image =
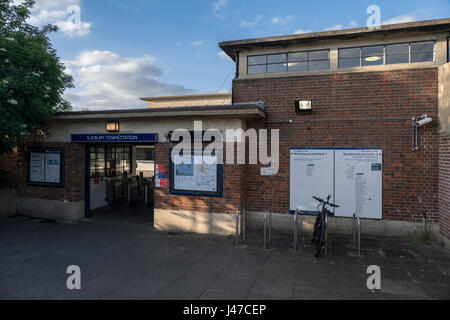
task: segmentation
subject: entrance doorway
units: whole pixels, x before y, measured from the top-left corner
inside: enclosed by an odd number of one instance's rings
[[[153,224],[153,201],[154,179],[154,145],[110,144],[99,143],[86,145],[86,217],[90,218]]]

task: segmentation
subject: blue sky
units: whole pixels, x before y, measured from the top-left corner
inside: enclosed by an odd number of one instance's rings
[[[368,5],[377,4],[381,9],[381,21],[387,23],[444,18],[450,17],[450,0],[371,1],[353,0],[349,1],[235,0],[129,0],[37,0],[32,13],[31,23],[38,25],[49,22],[59,25],[62,30],[50,37],[60,57],[66,62],[69,72],[74,76],[76,88],[67,92],[66,96],[76,108],[103,109],[137,108],[146,106],[138,97],[145,96],[199,93],[215,93],[228,75],[231,75],[219,91],[226,92],[230,91],[234,65],[231,60],[221,55],[218,45],[221,41],[343,28],[364,27],[369,16],[366,12]],[[76,27],[66,22],[72,14],[66,10],[71,5],[79,6],[81,21]]]

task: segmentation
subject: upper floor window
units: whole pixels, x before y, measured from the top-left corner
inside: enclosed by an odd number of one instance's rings
[[[339,68],[344,68],[379,65],[405,63],[409,63],[434,61],[435,57],[434,49],[435,45],[435,41],[426,41],[424,42],[418,42],[382,45],[352,48],[339,49]]]
[[[294,52],[289,53],[273,54],[259,55],[247,56],[247,74],[256,74],[280,72],[308,71],[311,70],[323,70],[330,69],[329,50],[320,50],[316,51]]]

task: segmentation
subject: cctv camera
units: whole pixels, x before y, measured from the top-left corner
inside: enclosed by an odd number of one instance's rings
[[[431,118],[427,116],[423,116],[422,118],[418,120],[415,124],[418,126],[422,126],[427,124],[431,122],[432,122],[432,118]]]

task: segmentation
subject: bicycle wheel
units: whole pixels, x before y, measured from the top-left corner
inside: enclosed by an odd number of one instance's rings
[[[326,234],[325,229],[325,225],[324,223],[320,223],[320,225],[318,229],[318,232],[317,237],[315,242],[316,246],[316,250],[315,255],[317,257],[319,257],[321,250],[325,241],[325,236]]]

